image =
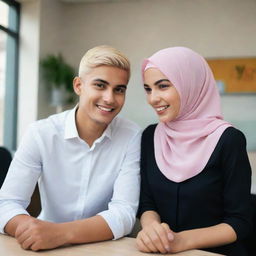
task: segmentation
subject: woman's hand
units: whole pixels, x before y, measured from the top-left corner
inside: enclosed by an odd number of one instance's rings
[[[175,253],[187,250],[194,249],[198,249],[211,247],[215,247],[231,243],[236,241],[237,237],[235,232],[231,226],[225,223],[217,224],[217,225],[204,228],[185,230],[177,233],[172,231],[166,223],[161,223],[155,221],[147,224],[143,228],[138,234],[136,240],[137,247],[140,251],[145,252]]]
[[[169,228],[168,224],[164,223],[159,223],[158,221],[154,221],[148,225],[144,226],[142,230],[138,233],[136,240],[136,243],[139,250],[143,252],[157,252],[164,253],[173,252],[172,248],[172,244],[174,241],[175,237],[175,233]]]

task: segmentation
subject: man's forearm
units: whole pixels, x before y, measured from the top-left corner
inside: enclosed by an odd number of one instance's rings
[[[69,232],[67,244],[73,244],[86,243],[100,241],[113,239],[113,234],[106,221],[105,221],[103,217],[97,215],[97,216],[92,217],[87,219],[78,220],[70,222],[59,224],[62,226],[63,232]]]
[[[70,222],[62,223],[55,223],[44,221],[39,220],[27,215],[17,215],[8,222],[5,228],[5,232],[12,236],[16,236],[15,237],[24,249],[30,249],[35,251],[43,249],[50,249],[69,244],[76,244],[100,241],[112,239],[113,235],[111,230],[105,220],[100,216],[96,216],[86,219],[78,220]]]
[[[57,224],[59,229],[59,233],[63,235],[66,239],[65,244],[72,244],[83,243],[113,239],[113,234],[111,230],[105,220],[100,216],[95,216],[90,218],[69,222]],[[17,215],[9,221],[5,227],[5,232],[13,237],[19,224],[24,222],[34,217],[27,215]]]

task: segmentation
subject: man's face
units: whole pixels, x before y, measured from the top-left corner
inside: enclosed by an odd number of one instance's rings
[[[129,77],[128,76],[128,72],[122,69],[115,67],[107,66],[103,65],[92,69],[92,70],[81,77],[76,77],[74,80],[74,89],[77,95],[79,95],[79,108],[80,116],[82,116],[83,121],[88,125],[98,125],[105,128],[121,110],[125,100],[126,89]]]

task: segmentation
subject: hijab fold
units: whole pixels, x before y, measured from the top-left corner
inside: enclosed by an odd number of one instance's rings
[[[177,182],[181,182],[193,177],[202,172],[215,148],[220,137],[226,128],[231,125],[223,120],[221,113],[220,103],[220,99],[215,80],[210,68],[204,58],[195,52],[188,48],[182,47],[173,47],[161,50],[157,52],[149,58],[144,61],[142,67],[142,73],[149,68],[157,68],[168,78],[178,91],[181,100],[180,111],[176,119],[166,123],[161,122],[157,125],[154,136],[154,147],[156,162],[161,172],[170,180]]]

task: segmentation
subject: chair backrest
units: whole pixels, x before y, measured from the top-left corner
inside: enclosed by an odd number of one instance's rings
[[[41,210],[41,200],[39,191],[38,184],[37,184],[31,198],[31,201],[27,209],[27,210],[31,216],[36,217],[40,214]]]
[[[0,147],[0,189],[3,183],[5,178],[8,171],[9,166],[12,160],[12,158],[11,154],[6,148],[2,147]]]
[[[251,203],[253,214],[253,227],[252,232],[246,241],[246,245],[248,249],[249,256],[255,256],[256,254],[256,195],[254,194],[252,194],[251,197]]]
[[[12,160],[12,156],[10,152],[5,148],[4,147],[0,147],[0,188],[1,188],[7,174],[10,164]],[[31,196],[31,201],[27,209],[31,216],[37,217],[39,214],[41,210],[41,203],[39,191],[38,186],[37,184],[35,190],[33,193],[32,198]]]

